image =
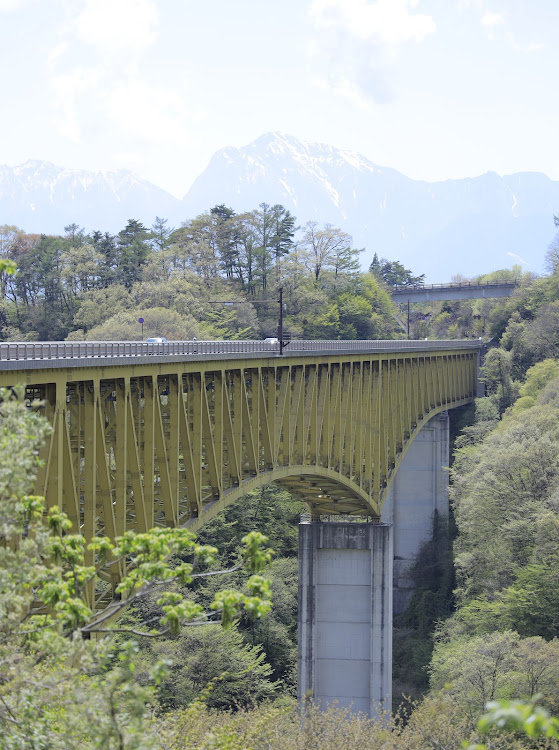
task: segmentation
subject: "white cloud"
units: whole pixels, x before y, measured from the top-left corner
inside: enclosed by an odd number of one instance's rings
[[[502,31],[502,39],[504,39],[516,50],[525,53],[537,52],[545,47],[544,43],[539,41],[520,43],[517,38],[520,33],[520,36],[526,35],[526,30],[522,25],[522,18],[521,14],[517,13],[514,8],[507,7],[506,12],[499,12],[487,9],[486,5],[484,0],[477,0],[474,2],[467,2],[464,9],[471,9],[479,15],[481,25],[485,32],[488,39],[494,40],[500,27]],[[512,30],[516,25],[516,33]]]
[[[394,59],[403,46],[412,42],[418,43],[436,31],[436,24],[431,16],[413,12],[418,0],[313,0],[309,13],[309,17],[317,36],[308,44],[308,58],[313,70],[313,78],[334,93],[365,107],[371,100],[385,100],[390,97],[389,71]]]
[[[417,0],[377,0],[371,3],[366,0],[314,0],[309,14],[318,28],[335,29],[345,32],[357,39],[389,45],[399,45],[412,41],[420,42],[427,36],[435,32],[436,25],[432,17],[421,13],[409,13],[417,4]]]
[[[137,152],[118,152],[112,154],[112,160],[121,168],[129,169],[131,170],[136,168],[141,161],[141,155]]]
[[[517,260],[521,263],[527,265],[532,265],[517,254],[513,253],[514,252],[507,251],[507,255]]]
[[[156,3],[152,0],[85,0],[84,6],[71,23],[72,29],[78,39],[97,48],[103,53],[112,52],[116,53],[131,50],[142,50],[154,44],[158,35],[159,12]]]
[[[0,0],[0,12],[5,11],[9,11],[16,10],[22,7],[27,4],[28,0]]]
[[[488,11],[484,13],[484,14],[481,20],[482,25],[486,27],[493,27],[504,23],[504,18],[502,14]]]
[[[488,39],[492,40],[496,37],[494,31],[497,26],[503,25],[505,21],[504,17],[501,13],[486,11],[483,15],[481,19],[481,25],[485,28]]]
[[[55,65],[57,60],[58,60],[65,55],[69,48],[69,42],[63,41],[54,47],[51,51],[48,56],[48,62],[52,69]]]
[[[335,95],[343,98],[364,110],[371,110],[371,99],[365,95],[356,81],[344,76],[331,77],[316,75],[311,78],[313,84],[318,88],[324,89]]]
[[[79,104],[81,97],[85,94],[89,95],[97,89],[103,76],[103,70],[99,67],[89,67],[77,66],[71,71],[51,76],[50,85],[54,95],[54,122],[59,132],[73,142],[79,143],[81,139]]]
[[[158,145],[168,144],[181,145],[187,140],[187,116],[204,118],[204,114],[187,112],[185,101],[177,91],[184,91],[186,87],[181,84],[166,88],[161,82],[142,77],[143,57],[147,49],[158,41],[159,12],[155,0],[80,0],[78,9],[62,30],[62,40],[51,50],[48,60],[50,71],[50,84],[53,94],[54,122],[59,132],[73,142],[80,142],[95,133],[110,133],[116,138],[136,139],[141,142]],[[90,47],[87,51],[83,43]]]
[[[513,48],[521,52],[530,53],[539,51],[545,47],[545,44],[542,42],[532,42],[524,44],[518,43],[516,36],[511,31],[505,36],[510,43]]]
[[[123,133],[155,145],[170,145],[183,146],[189,139],[187,125],[187,109],[185,100],[174,91],[162,89],[159,85],[154,85],[131,74],[128,78],[118,81],[107,95],[105,105],[108,117]]]

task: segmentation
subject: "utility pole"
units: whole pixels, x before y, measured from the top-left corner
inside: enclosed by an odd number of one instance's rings
[[[279,351],[280,355],[283,355],[284,344],[283,339],[283,287],[279,287],[279,300],[278,300],[280,307],[279,314],[278,333],[279,347]]]
[[[279,317],[277,333],[279,351],[279,355],[283,355],[283,349],[289,345],[289,340],[284,342],[283,319],[283,287],[278,287],[279,299],[275,301],[279,302]],[[226,305],[241,304],[250,304],[254,305],[263,304],[269,304],[270,300],[208,300],[208,304],[222,304]]]
[[[410,302],[408,299],[407,306],[407,338],[409,341],[410,337]]]

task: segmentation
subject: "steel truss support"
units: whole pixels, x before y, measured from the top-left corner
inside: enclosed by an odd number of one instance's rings
[[[97,534],[118,535],[131,528],[143,532],[155,525],[199,527],[223,508],[255,487],[275,481],[306,501],[313,514],[360,514],[378,519],[386,491],[409,444],[422,425],[437,413],[473,401],[477,384],[477,349],[282,357],[277,359],[225,360],[75,368],[59,370],[26,370],[1,373],[2,384],[25,382],[32,393],[42,393],[45,414],[54,428],[42,455],[44,465],[37,478],[37,492],[45,496],[47,506],[60,505],[88,538]]]

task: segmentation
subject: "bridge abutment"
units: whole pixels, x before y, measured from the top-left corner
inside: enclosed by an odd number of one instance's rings
[[[413,593],[413,583],[408,575],[422,544],[432,539],[434,515],[447,519],[449,506],[448,483],[449,449],[449,417],[446,411],[433,418],[423,427],[410,445],[401,463],[390,487],[382,511],[381,521],[393,525],[394,543],[394,615],[400,614],[406,609]]]
[[[308,697],[325,709],[335,701],[339,706],[351,706],[353,711],[362,712],[371,717],[391,708],[392,656],[392,579],[393,550],[391,526],[386,524],[324,522],[314,521],[299,525],[299,666],[298,694],[301,705]]]

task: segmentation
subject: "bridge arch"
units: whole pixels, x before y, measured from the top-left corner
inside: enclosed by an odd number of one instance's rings
[[[318,466],[292,465],[285,467],[277,467],[244,480],[242,485],[234,487],[206,506],[202,519],[195,517],[188,522],[188,526],[194,530],[198,529],[227,507],[255,489],[273,483],[287,490],[307,505],[311,516],[341,516],[340,521],[345,516],[362,516],[379,521],[384,501],[397,474],[398,469],[413,441],[425,425],[435,416],[452,407],[445,404],[433,409],[415,425],[408,438],[404,440],[402,448],[396,456],[380,495],[380,503],[376,503],[363,489],[358,483],[334,470]]]

